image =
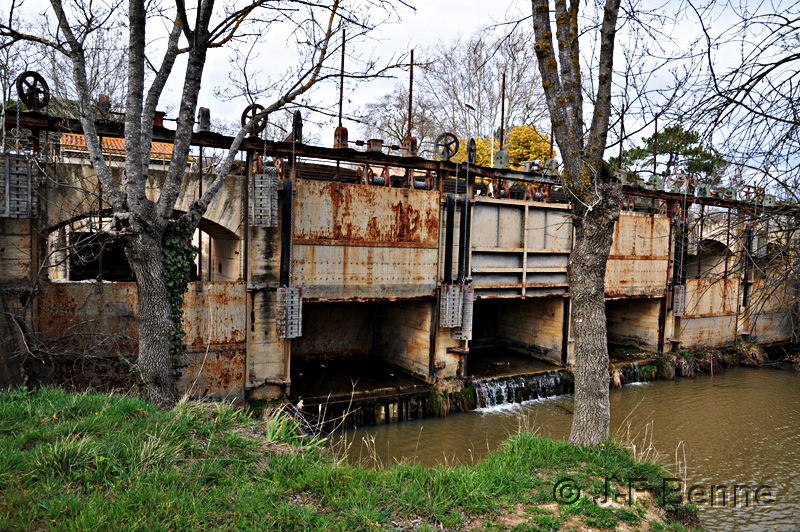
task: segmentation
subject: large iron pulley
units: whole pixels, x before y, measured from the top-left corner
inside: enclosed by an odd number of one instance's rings
[[[458,152],[459,146],[458,138],[453,133],[446,132],[436,138],[435,145],[437,151],[445,160],[449,160]]]
[[[266,128],[267,122],[267,115],[258,116],[266,110],[261,104],[253,103],[246,107],[241,116],[241,123],[242,127],[245,127],[251,119],[256,119],[252,127],[248,128],[248,134],[255,135],[261,133]]]
[[[47,106],[50,100],[50,92],[48,84],[45,80],[38,72],[32,71],[25,71],[18,76],[15,82],[19,98],[29,110],[39,110]]]

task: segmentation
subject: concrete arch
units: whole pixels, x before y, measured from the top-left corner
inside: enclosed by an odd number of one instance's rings
[[[691,278],[722,278],[727,272],[729,273],[732,266],[732,258],[734,254],[733,250],[722,241],[714,238],[704,238],[698,242],[696,254],[688,256],[687,265],[687,276]]]
[[[202,218],[198,225],[198,229],[215,239],[232,240],[239,240],[240,238],[238,234],[213,220]],[[62,228],[75,223],[92,216],[98,216],[111,217],[112,213],[112,209],[102,209],[82,213],[49,226],[45,230],[45,234],[49,234]],[[176,219],[185,212],[174,209],[172,218]]]
[[[46,166],[48,177],[46,192],[46,226],[52,231],[69,223],[91,215],[102,214],[110,214],[109,209],[99,209],[103,199],[95,171],[88,162],[54,162]],[[243,212],[241,178],[231,176],[208,207],[200,227],[203,231],[216,238],[223,238],[228,240],[240,238]],[[192,202],[196,200],[201,189],[197,172],[187,171],[175,208],[175,213],[183,213],[187,211]],[[156,200],[165,174],[164,170],[151,168],[145,193],[149,199]],[[118,165],[111,165],[112,175],[119,180],[122,176],[122,167]],[[210,176],[203,179],[203,188],[210,184]]]

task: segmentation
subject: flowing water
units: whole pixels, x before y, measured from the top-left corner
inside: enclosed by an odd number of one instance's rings
[[[737,368],[729,369],[719,375],[630,385],[611,391],[612,429],[619,440],[636,440],[638,453],[652,445],[675,471],[676,457],[687,487],[697,484],[706,489],[706,500],[711,486],[727,486],[726,490],[717,487],[714,504],[699,504],[703,525],[710,530],[800,530],[800,373],[782,370]],[[408,458],[427,464],[471,462],[494,450],[511,433],[523,426],[555,438],[566,438],[569,432],[573,404],[571,396],[542,397],[521,403],[512,403],[519,395],[510,391],[508,383],[482,384],[483,403],[488,406],[472,412],[446,417],[362,428],[339,435],[352,441],[350,456],[353,461],[367,458],[387,463]],[[739,487],[737,507],[732,504],[733,485],[747,486],[750,491],[748,505],[744,505],[744,489]],[[770,486],[769,493],[762,489],[761,504],[753,504],[754,491],[760,486]],[[695,500],[703,500],[702,494],[695,489]],[[722,491],[726,492],[727,500],[722,504]]]

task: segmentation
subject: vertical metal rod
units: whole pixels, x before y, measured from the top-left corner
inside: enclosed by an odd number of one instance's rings
[[[197,262],[198,266],[197,269],[197,289],[202,291],[203,269],[202,265],[203,263],[203,247],[202,230],[198,228],[198,257]],[[199,168],[198,191],[198,200],[202,198],[203,192],[203,147],[199,146]]]
[[[467,225],[468,221],[467,216],[467,198],[465,194],[461,203],[460,220],[459,250],[458,257],[457,284],[463,284],[465,279],[467,236]]]
[[[102,215],[103,205],[103,193],[102,184],[98,182],[98,231],[103,232],[103,219]],[[98,256],[98,274],[97,279],[102,282],[103,279],[103,253],[106,242],[100,241],[100,250]]]
[[[697,245],[697,265],[696,278],[700,278],[702,274],[702,245],[704,229],[704,215],[705,205],[701,203],[700,207],[699,220],[700,227],[699,228],[699,233]]]
[[[554,156],[554,129],[552,124],[551,122],[550,135],[550,158],[551,160]]]
[[[653,175],[656,175],[657,171],[657,155],[658,135],[657,118],[657,114],[654,119],[654,129],[653,156]]]
[[[445,239],[444,270],[444,284],[452,284],[454,227],[455,211],[455,198],[453,194],[446,194]]]
[[[412,116],[413,102],[413,80],[414,58],[414,50],[412,49],[410,53],[409,76],[408,103],[408,124],[407,137],[411,137],[412,131],[413,120]]]
[[[242,185],[243,205],[242,211],[243,229],[242,270],[242,276],[246,287],[249,281],[249,252],[251,219],[250,208],[250,197],[251,175],[254,158],[252,150],[247,150],[246,155],[246,160],[244,177]]]
[[[464,265],[465,281],[471,279],[471,218],[472,214],[471,209],[471,204],[469,200],[469,185],[467,185],[468,189],[464,196],[464,209],[466,209],[466,218],[464,234],[465,235],[464,250],[464,260],[465,266]]]
[[[341,55],[340,72],[339,95],[338,120],[338,126],[342,127],[343,100],[344,69],[345,67],[345,51],[346,35],[346,31],[344,28],[342,31],[342,44]]]
[[[620,115],[620,131],[619,148],[619,152],[618,163],[619,169],[623,169],[623,149],[624,127],[624,118],[625,108],[623,104]]]
[[[284,180],[283,202],[281,226],[281,245],[280,268],[280,286],[289,287],[291,280],[290,275],[291,261],[290,256],[292,243],[291,238],[292,226],[291,228],[292,214],[293,186],[293,181],[290,177]]]
[[[568,296],[562,299],[563,304],[562,309],[562,332],[561,355],[561,363],[566,366],[568,359],[569,333],[570,331],[570,300]]]
[[[727,209],[726,226],[726,241],[725,260],[724,275],[724,279],[728,279],[729,269],[730,242],[731,220],[731,209]]]
[[[753,238],[752,226],[749,220],[745,219],[744,239],[743,262],[742,304],[742,308],[747,308],[749,303],[750,287],[750,265],[751,259],[750,255]]]
[[[4,171],[5,175],[5,215],[10,217],[11,213],[10,194],[10,177],[11,173],[10,166],[11,162],[9,153],[7,152],[5,155],[5,167]]]
[[[502,77],[501,88],[501,110],[500,133],[500,149],[504,148],[504,140],[505,118],[505,109],[506,87],[506,74],[504,70]]]

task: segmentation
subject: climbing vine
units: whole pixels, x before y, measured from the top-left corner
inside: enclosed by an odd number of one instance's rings
[[[165,272],[165,283],[169,294],[170,306],[170,315],[173,324],[170,341],[170,355],[176,370],[186,348],[184,341],[185,333],[183,326],[183,305],[184,295],[188,289],[188,284],[191,280],[191,267],[198,251],[196,247],[191,244],[186,236],[188,232],[185,221],[171,223],[169,228],[165,233],[162,249],[164,258]]]

